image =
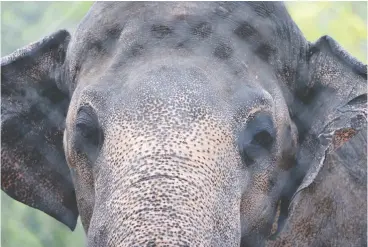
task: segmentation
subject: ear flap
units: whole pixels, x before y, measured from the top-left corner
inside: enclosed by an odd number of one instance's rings
[[[68,226],[71,230],[75,228],[78,212],[73,184],[63,151],[63,133],[66,114],[70,100],[63,81],[63,66],[67,48],[71,35],[63,29],[41,40],[17,51],[10,55],[1,59],[1,162],[1,189],[16,200],[42,211]]]
[[[367,181],[367,120],[360,118],[359,114],[352,118],[355,127],[336,130],[323,162],[312,166],[311,170],[307,173],[313,176],[313,180],[306,179],[299,188],[289,208],[289,215],[282,223],[278,225],[277,232],[269,238],[266,246],[296,246],[300,243],[314,243],[314,247],[325,240],[326,229],[331,233],[344,229],[341,225],[350,225],[354,231],[344,236],[346,240],[345,245],[354,241],[355,245],[359,244],[365,246],[366,238],[364,231],[366,224],[366,203]],[[360,198],[361,201],[354,201],[358,207],[345,207],[353,199]],[[317,229],[317,231],[305,231],[305,229]],[[331,183],[331,179],[336,181],[338,185]],[[313,184],[310,189],[303,190],[311,185]],[[328,200],[332,200],[330,199],[339,201],[332,202]]]
[[[350,101],[344,106],[339,108],[337,112],[335,112],[333,120],[326,125],[323,132],[318,137],[318,142],[315,141],[315,148],[309,143],[301,147],[300,157],[301,163],[305,162],[309,159],[311,162],[309,168],[302,182],[296,191],[293,197],[294,198],[297,193],[311,185],[323,166],[327,161],[325,160],[328,154],[339,148],[347,142],[359,132],[360,132],[366,128],[367,116],[367,94],[363,94]],[[355,159],[366,159],[366,157],[352,157],[353,154],[344,156],[347,159],[353,159],[351,160],[340,160],[341,165],[348,165],[347,170],[358,180],[362,180],[361,176],[363,176],[366,167],[356,167],[358,163]],[[359,139],[363,143],[355,144],[355,148],[365,150],[367,149],[367,140],[363,138],[364,139]],[[316,153],[311,153],[312,149]],[[358,153],[361,151],[357,150],[355,151]],[[313,138],[309,138],[310,141]]]
[[[367,66],[363,64],[349,54],[334,40],[328,36],[323,36],[315,43],[310,45],[307,60],[309,71],[301,71],[296,85],[294,107],[294,118],[299,130],[303,135],[299,138],[302,140],[300,148],[298,152],[298,170],[295,175],[303,178],[302,182],[296,190],[292,198],[299,192],[312,184],[325,162],[326,157],[330,150],[335,148],[335,140],[340,133],[358,132],[362,127],[357,123],[366,121],[367,117]],[[357,148],[367,148],[366,140]]]

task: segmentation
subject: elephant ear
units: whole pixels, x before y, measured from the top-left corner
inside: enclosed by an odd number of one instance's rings
[[[297,157],[298,165],[294,175],[302,180],[292,197],[293,198],[301,191],[312,184],[324,164],[329,161],[325,159],[330,153],[334,153],[337,147],[336,140],[340,140],[341,144],[347,141],[346,145],[359,149],[367,149],[367,138],[359,139],[361,143],[351,142],[350,138],[365,128],[367,119],[367,66],[348,54],[337,42],[328,36],[323,36],[315,44],[310,44],[307,62],[308,71],[301,70],[299,77],[305,79],[299,79],[296,84],[294,107],[294,119],[299,130],[301,142]],[[355,162],[363,158],[357,154],[362,153],[358,151],[351,154],[339,157],[340,165],[348,166],[350,171],[366,170],[366,167],[357,167],[361,162]],[[359,171],[354,174],[359,176]]]
[[[16,51],[12,54],[1,59],[1,186],[2,190],[11,197],[27,205],[42,211],[68,226],[71,230],[75,228],[78,212],[73,184],[63,151],[63,133],[67,109],[70,101],[63,78],[63,68],[66,52],[71,35],[63,29],[37,42]]]

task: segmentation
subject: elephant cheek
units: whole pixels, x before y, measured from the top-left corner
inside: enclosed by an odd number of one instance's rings
[[[243,196],[241,204],[241,220],[242,236],[245,236],[250,239],[252,239],[248,241],[254,245],[254,241],[258,242],[266,238],[270,234],[272,226],[275,210],[275,202],[268,196],[262,193],[258,194],[252,194]]]
[[[77,173],[75,173],[74,186],[75,186],[76,194],[78,209],[79,211],[82,224],[85,231],[87,233],[89,229],[90,223],[92,217],[94,204],[95,200],[94,187],[92,180],[92,173],[91,176],[83,176],[83,179],[79,178],[81,176]]]

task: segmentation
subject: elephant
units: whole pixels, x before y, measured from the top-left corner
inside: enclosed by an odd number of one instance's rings
[[[366,192],[366,163],[357,157],[366,146],[366,140],[361,136],[365,115],[367,67],[347,52],[330,36],[324,36],[313,43],[307,41],[281,2],[95,2],[72,35],[66,30],[59,30],[1,59],[1,189],[14,199],[44,212],[74,230],[78,216],[87,235],[87,247],[160,246],[211,246],[215,247],[276,245],[303,230],[297,227],[298,222],[308,220],[299,214],[310,215],[305,200],[315,199],[339,185],[338,177],[346,179],[337,192],[354,191],[355,186]],[[366,198],[359,192],[352,202],[336,196],[321,200],[320,208],[337,205],[336,219],[326,218],[344,226],[338,230],[351,229],[365,225],[366,209],[349,204],[366,205]],[[361,231],[337,233],[349,240],[363,242],[365,235]],[[348,129],[349,138],[340,140],[342,147],[336,148],[336,135]],[[338,175],[328,176],[326,161],[339,171]],[[273,241],[271,232],[276,217],[279,224]],[[355,142],[356,154],[346,149],[349,142]],[[321,209],[311,216],[311,222],[318,224],[315,214],[326,212]],[[351,221],[344,209],[357,215]],[[331,242],[337,236],[322,232]],[[362,179],[355,185],[355,177]]]

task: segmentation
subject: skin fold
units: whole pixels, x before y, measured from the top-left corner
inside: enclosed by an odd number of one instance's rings
[[[71,36],[67,30],[60,30],[1,59],[2,134],[1,179],[2,190],[15,199],[45,212],[73,230],[79,214],[86,233],[88,247],[159,246],[287,246],[348,246],[341,243],[366,244],[364,231],[354,231],[350,229],[366,227],[366,181],[362,149],[367,141],[360,134],[366,120],[366,66],[348,54],[328,35],[312,44],[306,40],[280,2],[96,2]],[[348,128],[354,133],[336,147],[337,132]],[[268,240],[275,219],[278,224],[277,233]],[[347,151],[352,145],[358,149],[356,153]],[[276,218],[277,205],[282,205]]]

